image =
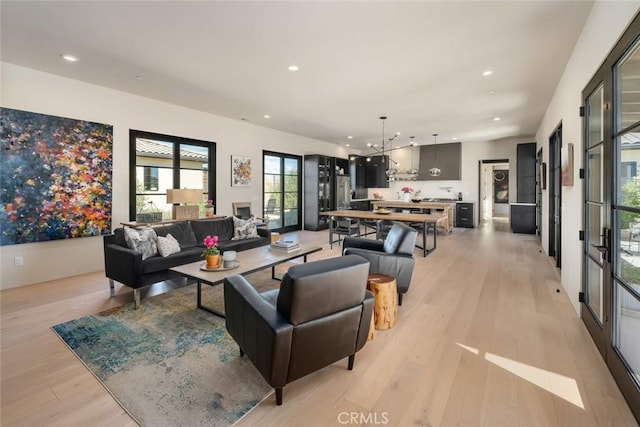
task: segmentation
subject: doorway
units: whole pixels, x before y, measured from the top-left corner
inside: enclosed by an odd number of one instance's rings
[[[509,159],[493,159],[491,160],[481,160],[479,164],[479,202],[478,212],[479,224],[490,223],[496,220],[509,222]]]
[[[562,167],[561,160],[562,138],[562,123],[560,123],[549,138],[549,226],[548,253],[554,260],[557,268],[561,269],[561,227],[562,217],[561,213],[562,201],[562,186],[561,175]]]
[[[302,229],[302,181],[301,177],[302,171],[302,156],[268,151],[263,151],[263,215],[270,231],[287,232]]]

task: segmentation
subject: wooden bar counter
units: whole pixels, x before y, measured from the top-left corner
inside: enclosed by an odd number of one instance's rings
[[[370,202],[376,210],[381,207],[389,208],[412,209],[429,209],[442,210],[446,215],[447,219],[438,224],[447,234],[451,232],[455,223],[455,212],[456,202],[431,202],[427,201],[415,202],[406,202],[398,200],[375,200]]]

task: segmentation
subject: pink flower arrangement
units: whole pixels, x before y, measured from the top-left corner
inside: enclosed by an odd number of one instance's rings
[[[401,188],[401,191],[405,193],[413,193],[414,191],[413,187],[405,186]]]
[[[214,203],[213,200],[207,200],[205,204],[205,208],[212,208],[214,207]]]
[[[218,248],[217,247],[218,241],[219,239],[217,235],[213,236],[209,235],[204,238],[203,244],[204,243],[205,248],[203,252],[203,256],[214,255],[218,255],[220,252]]]

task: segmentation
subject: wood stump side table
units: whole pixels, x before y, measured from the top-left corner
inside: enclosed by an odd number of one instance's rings
[[[398,301],[396,280],[392,276],[381,274],[369,274],[367,281],[367,289],[374,295],[374,319],[375,329],[380,330],[386,330],[391,328],[396,324],[397,318],[397,309]]]

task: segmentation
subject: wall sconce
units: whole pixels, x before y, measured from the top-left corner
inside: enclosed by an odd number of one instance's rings
[[[182,203],[197,203],[203,201],[203,193],[202,189],[167,189],[167,204],[173,204],[172,211],[172,218],[175,220],[182,220],[199,219],[199,205],[187,205],[181,206]]]

